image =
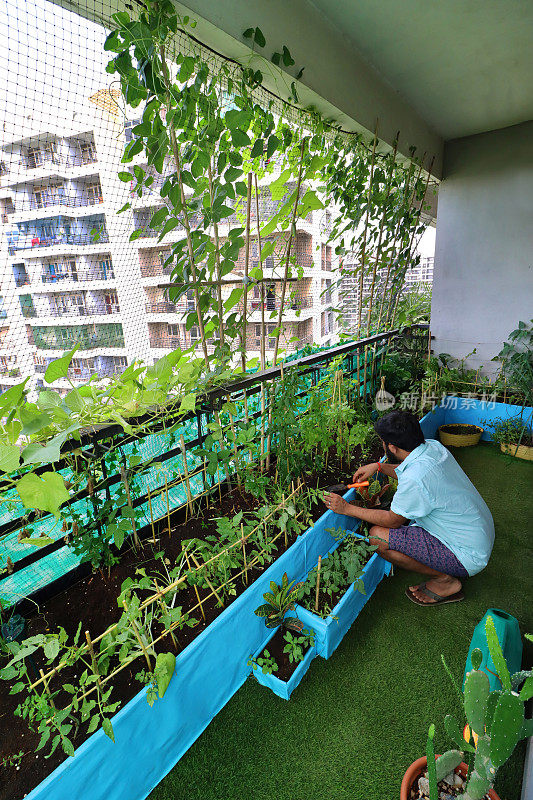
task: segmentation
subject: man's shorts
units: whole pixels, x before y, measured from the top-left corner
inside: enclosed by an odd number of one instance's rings
[[[412,524],[389,529],[389,549],[401,552],[421,563],[445,574],[462,579],[468,577],[467,571],[450,549],[446,547],[443,543],[421,527]]]

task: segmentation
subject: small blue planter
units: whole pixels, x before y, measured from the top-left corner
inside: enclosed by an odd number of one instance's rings
[[[312,661],[316,655],[316,646],[312,646],[306,653],[303,660],[298,665],[294,672],[288,681],[283,681],[274,674],[263,673],[259,667],[253,668],[253,675],[260,684],[269,688],[278,696],[288,701],[294,690],[299,684],[308,670]],[[260,656],[264,649],[268,646],[268,642],[257,650],[253,658]],[[268,640],[269,641],[276,632],[276,630]]]
[[[362,579],[364,581],[365,595],[354,588],[354,584],[352,584],[327,617],[323,618],[301,606],[296,606],[296,616],[303,621],[305,627],[313,629],[315,633],[315,646],[317,654],[327,659],[332,655],[384,576],[388,576],[391,571],[391,564],[383,559],[375,552],[364,567]]]

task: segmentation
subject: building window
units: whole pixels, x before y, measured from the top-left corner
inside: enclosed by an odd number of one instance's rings
[[[87,185],[87,195],[88,201],[90,205],[94,205],[103,202],[103,197],[100,182],[96,183]]]

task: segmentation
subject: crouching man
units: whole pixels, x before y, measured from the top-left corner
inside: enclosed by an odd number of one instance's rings
[[[426,440],[416,416],[404,411],[393,411],[376,421],[375,429],[382,442],[389,463],[374,463],[361,467],[354,476],[354,482],[365,481],[378,472],[398,480],[398,487],[391,504],[391,510],[365,509],[349,503],[337,494],[328,494],[325,498],[326,506],[337,513],[358,518],[371,524],[369,535],[372,543],[378,546],[379,554],[394,565],[430,576],[426,582],[406,588],[407,597],[418,605],[433,605],[461,601],[464,596],[461,590],[463,580],[481,571],[488,563],[494,540],[494,523],[488,507],[474,486],[446,448],[436,440]]]

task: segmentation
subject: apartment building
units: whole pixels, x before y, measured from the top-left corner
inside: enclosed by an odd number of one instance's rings
[[[359,276],[357,272],[357,265],[345,261],[343,275],[338,288],[339,326],[345,333],[353,335],[357,330],[359,314]],[[418,285],[423,284],[431,286],[433,281],[433,269],[434,257],[421,257],[419,263],[406,271],[403,292],[409,291]],[[363,283],[363,300],[362,323],[366,328],[367,312],[366,300],[369,296],[371,288],[371,277],[365,276]],[[379,277],[374,290],[374,306],[381,303],[381,287]],[[382,276],[381,281],[385,280]]]
[[[79,347],[67,378],[57,385],[65,390],[97,373],[100,378],[110,377],[137,359],[150,364],[172,348],[193,346],[199,339],[198,329],[186,330],[185,319],[195,303],[191,292],[177,303],[169,302],[166,287],[171,269],[166,264],[172,243],[183,237],[183,229],[176,229],[159,242],[158,233],[150,228],[150,218],[162,202],[158,190],[165,176],[154,175],[154,184],[140,197],[130,192],[129,185],[117,180],[125,141],[130,137],[131,124],[126,126],[112,92],[102,90],[90,98],[86,112],[71,119],[26,125],[16,135],[4,136],[0,158],[0,392],[29,374],[33,388],[42,386],[47,364],[78,343]],[[331,246],[324,244],[329,223],[327,212],[313,212],[298,224],[292,251],[297,263],[298,277],[290,282],[283,318],[280,346],[290,351],[311,343],[330,344],[336,341],[331,273],[334,267]],[[270,333],[276,328],[281,298],[283,241],[279,241],[262,267],[266,282],[263,293],[258,285],[250,287],[246,346],[258,355],[262,318]],[[260,222],[264,222],[272,211],[269,190],[260,189]],[[225,278],[238,281],[244,274],[244,252],[240,253],[234,272]],[[219,227],[221,240],[238,221],[236,215]],[[257,239],[251,243],[250,267],[259,264]],[[274,344],[274,336],[267,338],[267,359]],[[117,212],[128,200],[132,208],[117,216]],[[130,243],[132,230],[141,231],[138,239]],[[258,227],[254,209],[251,223]]]

